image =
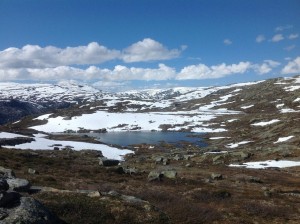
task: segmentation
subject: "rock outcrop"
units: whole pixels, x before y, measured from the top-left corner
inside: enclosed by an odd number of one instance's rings
[[[31,223],[44,224],[48,224],[65,223],[54,215],[44,206],[38,201],[31,197],[23,196],[20,192],[28,191],[30,187],[30,183],[25,179],[16,178],[14,172],[10,169],[0,167],[0,223],[3,224],[22,223],[27,224]]]

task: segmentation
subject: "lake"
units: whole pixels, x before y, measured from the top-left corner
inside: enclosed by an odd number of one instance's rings
[[[178,147],[182,146],[183,143],[188,143],[202,147],[207,146],[207,145],[201,138],[202,133],[179,132],[151,132],[141,131],[139,132],[118,132],[96,133],[88,133],[87,135],[95,138],[104,143],[109,144],[114,144],[126,147],[130,145],[146,143],[147,144],[158,144],[164,142],[176,145]]]

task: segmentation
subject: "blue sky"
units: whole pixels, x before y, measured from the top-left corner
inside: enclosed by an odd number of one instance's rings
[[[158,87],[224,85],[230,83],[251,81],[283,76],[300,75],[300,0],[129,0],[0,0],[0,81],[37,82],[56,82],[69,79],[92,84],[106,90],[114,90]]]

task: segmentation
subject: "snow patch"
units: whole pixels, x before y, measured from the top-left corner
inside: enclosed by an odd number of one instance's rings
[[[21,149],[43,150],[51,150],[54,148],[53,145],[58,144],[62,145],[61,148],[70,147],[74,150],[82,150],[86,149],[97,150],[101,151],[103,155],[104,156],[110,159],[112,159],[123,160],[123,156],[127,154],[133,153],[133,151],[125,149],[123,150],[105,145],[101,144],[97,144],[82,142],[68,141],[52,140],[44,138],[48,135],[41,134],[37,134],[33,136],[35,140],[29,143],[20,144],[15,146],[4,146],[2,147]],[[14,136],[16,135],[12,135],[10,136]],[[10,135],[5,135],[8,136]]]
[[[227,148],[235,148],[241,145],[246,144],[254,141],[240,141],[242,142],[235,143],[231,143],[225,146]]]
[[[263,169],[272,167],[283,168],[298,166],[300,166],[300,162],[295,161],[281,160],[278,161],[274,160],[268,160],[266,161],[248,162],[241,164],[242,165],[236,164],[230,164],[229,167],[241,167],[253,169]]]
[[[273,119],[273,120],[265,122],[260,122],[252,124],[250,125],[255,126],[265,126],[281,121],[277,119]]]
[[[247,106],[243,106],[240,108],[244,109],[247,109],[253,107],[255,105],[249,105]]]
[[[10,138],[25,137],[29,137],[27,136],[26,136],[18,134],[6,132],[0,132],[0,139],[3,138]]]
[[[283,137],[277,138],[279,139],[275,142],[274,143],[274,144],[287,141],[295,136],[286,136],[288,137]]]

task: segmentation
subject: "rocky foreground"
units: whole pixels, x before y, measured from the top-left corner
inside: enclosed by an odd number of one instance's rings
[[[67,223],[300,223],[300,128],[299,124],[300,104],[300,86],[299,77],[285,79],[283,78],[269,80],[251,85],[239,85],[210,90],[203,97],[198,90],[185,90],[154,93],[124,93],[117,98],[80,104],[70,108],[56,111],[47,119],[38,120],[33,117],[27,117],[19,122],[3,125],[0,130],[27,135],[28,138],[1,139],[0,165],[6,167],[0,169],[1,184],[1,220],[5,223],[15,223],[9,219],[14,216],[14,211],[18,211],[25,199],[42,206],[44,214],[55,214],[39,223],[57,223],[49,221],[53,217]],[[31,128],[49,124],[58,117],[63,117],[62,121],[71,123],[84,118],[84,114],[92,114],[102,109],[105,113],[122,115],[131,111],[132,116],[143,113],[169,113],[173,111],[185,112],[188,119],[198,113],[214,114],[213,118],[196,123],[190,122],[170,124],[166,123],[158,128],[165,131],[171,130],[184,131],[206,127],[212,129],[225,129],[226,131],[207,133],[201,136],[208,145],[204,148],[186,143],[181,149],[165,141],[156,145],[142,144],[132,146],[133,154],[126,155],[123,161],[103,157],[101,151],[85,149],[77,152],[71,148],[60,148],[56,146],[55,150],[21,150],[9,148],[31,140],[38,131]],[[93,138],[67,135],[55,136],[48,133],[48,137],[55,141],[65,140],[95,142]],[[23,182],[29,183],[26,188],[19,192],[10,185],[15,176],[22,178]],[[123,125],[116,128],[123,129],[132,127],[128,120],[124,120]],[[111,127],[98,125],[98,129],[112,131]],[[12,205],[6,205],[9,194],[13,196]],[[13,169],[16,175],[8,176],[6,169]],[[75,126],[73,131],[85,132]],[[94,126],[89,126],[85,131],[92,131]],[[159,99],[161,104],[157,104],[155,98]],[[38,218],[47,216],[37,214]],[[147,127],[139,124],[140,129]]]

